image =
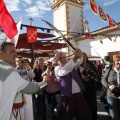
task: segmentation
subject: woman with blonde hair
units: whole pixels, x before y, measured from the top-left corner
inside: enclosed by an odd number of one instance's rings
[[[120,55],[115,55],[113,58],[113,66],[112,70],[111,70],[109,75],[108,78],[108,87],[107,96],[107,100],[109,107],[109,113],[111,117],[112,120],[120,120]]]
[[[34,113],[34,118],[35,120],[39,118],[41,118],[43,120],[45,119],[45,110],[44,95],[44,89],[39,95],[39,93],[35,95],[33,95],[34,104],[33,105],[34,110],[35,108]],[[40,57],[36,59],[34,63],[34,69],[33,69],[35,76],[33,79],[34,82],[39,82],[37,83],[42,82],[43,79],[42,74],[44,72],[46,68],[44,64],[44,58],[42,57]]]
[[[45,70],[46,68],[44,64],[44,58],[40,57],[39,58],[35,60],[34,65],[34,70],[33,70],[35,74],[34,81],[37,82],[42,82],[42,78],[43,79],[41,75],[42,75],[42,74]]]

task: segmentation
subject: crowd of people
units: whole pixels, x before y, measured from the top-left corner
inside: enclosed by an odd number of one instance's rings
[[[120,82],[120,75],[119,77],[120,73],[120,55],[118,54],[119,55],[114,55],[113,57],[113,61],[110,61],[109,57],[105,57],[105,66],[103,70],[102,83],[104,86],[103,93],[101,97],[103,101],[104,101],[107,106],[107,109],[110,116],[110,120],[120,120],[120,113],[119,115],[120,109],[120,86],[119,88]]]
[[[97,81],[100,81],[102,77],[102,82],[104,89],[104,96],[109,110],[110,120],[120,120],[120,91],[119,93],[120,85],[120,79],[119,75],[120,65],[120,56],[116,55],[113,59],[113,63],[111,66],[110,62],[102,62],[105,64],[100,64],[96,66],[93,62],[89,61],[86,53],[82,52],[79,48],[75,48],[74,52],[74,56],[69,60],[64,52],[57,52],[54,57],[54,61],[45,63],[44,58],[40,57],[35,60],[32,67],[29,60],[17,55],[16,53],[16,49],[13,43],[7,42],[1,42],[0,47],[0,70],[1,74],[0,75],[0,120],[55,120],[53,119],[60,120],[97,120],[97,102],[96,98],[97,86]],[[54,116],[54,113],[55,109],[58,115]],[[103,97],[101,96],[101,102]]]

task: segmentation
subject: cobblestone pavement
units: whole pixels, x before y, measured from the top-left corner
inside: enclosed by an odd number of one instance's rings
[[[98,115],[97,120],[109,120],[109,116],[104,107],[106,106],[99,100],[99,96],[101,92],[101,90],[99,91],[97,91],[97,117]],[[56,120],[55,117],[54,120]],[[56,113],[56,112],[55,111],[55,113]]]
[[[109,116],[105,109],[104,108],[105,105],[99,100],[99,96],[101,92],[100,90],[98,91],[97,92],[97,111],[98,119],[96,120],[109,120]],[[54,119],[52,120],[57,120],[55,119],[56,117],[56,110],[54,113]],[[34,120],[43,120],[39,118],[40,117],[38,116],[39,117]]]
[[[101,92],[102,91],[97,91],[97,110],[98,120],[109,120],[109,116],[105,109],[104,108],[105,105],[99,100],[99,96]]]

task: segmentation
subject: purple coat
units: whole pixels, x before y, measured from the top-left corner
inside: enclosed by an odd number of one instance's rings
[[[71,72],[64,76],[61,76],[58,80],[58,81],[60,84],[60,86],[61,94],[65,96],[71,96],[72,94],[72,79],[74,79],[77,83],[79,85],[80,89],[84,90],[85,88],[82,82],[82,80],[81,80],[79,75],[75,69],[74,68]]]

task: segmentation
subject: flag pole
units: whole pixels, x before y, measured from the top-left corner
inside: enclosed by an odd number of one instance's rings
[[[30,47],[31,45],[31,49],[32,61],[32,65],[34,62],[34,46],[32,42],[31,41]],[[33,19],[31,18],[29,18],[30,24],[32,27],[32,23]]]
[[[93,49],[100,58],[103,59],[98,52],[91,46],[91,48],[93,48]]]

